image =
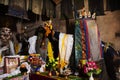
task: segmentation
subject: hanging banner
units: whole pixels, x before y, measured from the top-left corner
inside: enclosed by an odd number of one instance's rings
[[[25,19],[27,19],[26,4],[25,0],[9,0],[9,6],[7,15],[8,15],[20,18]]]
[[[41,14],[43,5],[43,0],[33,0],[32,3],[32,11],[36,14]]]
[[[101,52],[100,41],[100,37],[97,25],[95,21],[96,20],[85,20],[85,24],[87,28],[88,32],[87,36],[88,34],[88,43],[89,41],[88,45],[90,45],[88,47],[90,48],[90,52],[88,53],[90,57],[91,58],[95,61],[97,61],[101,59]]]
[[[75,27],[75,60],[76,64],[75,62],[75,67],[78,67],[79,63],[79,62],[81,59],[85,59],[88,60],[90,58],[96,61],[100,60],[102,58],[101,51],[100,41],[100,37],[97,25],[95,21],[96,20],[88,19],[79,19],[81,20],[76,20]]]
[[[79,62],[79,61],[82,57],[82,51],[81,38],[81,32],[79,20],[77,22],[76,20],[75,27],[75,60],[76,64],[75,62],[76,68],[78,66]]]

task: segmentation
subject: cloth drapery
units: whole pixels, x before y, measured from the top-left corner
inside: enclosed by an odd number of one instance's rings
[[[30,46],[29,47],[29,51],[28,49],[29,54],[34,53],[36,53],[35,44],[36,46],[35,42],[36,44],[37,36],[32,36],[34,37],[30,37],[28,41]]]
[[[61,68],[63,68],[70,63],[69,62],[69,61],[71,54],[73,46],[73,35],[70,34],[60,33],[59,38],[59,48],[60,62]]]

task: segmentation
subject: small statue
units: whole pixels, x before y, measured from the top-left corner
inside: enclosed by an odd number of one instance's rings
[[[96,17],[96,13],[93,13],[92,18],[93,19],[97,18]]]
[[[22,63],[20,66],[20,68],[21,74],[26,75],[28,70],[26,67],[26,64]]]
[[[29,58],[29,62],[31,67],[31,73],[41,74],[40,73],[40,72],[44,72],[45,70],[45,62],[41,59],[43,58],[39,58],[41,57],[37,54],[33,53],[34,54],[30,54]]]
[[[79,15],[80,20],[82,18],[82,14],[80,10]]]
[[[91,12],[89,10],[88,14],[88,18],[91,18]]]
[[[63,73],[64,74],[66,79],[68,79],[68,77],[71,73],[72,74],[71,70],[68,68],[64,70]]]
[[[85,10],[84,15],[84,17],[87,18],[87,14]]]

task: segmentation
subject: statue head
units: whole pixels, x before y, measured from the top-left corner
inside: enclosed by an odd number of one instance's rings
[[[12,36],[12,33],[10,28],[4,27],[0,30],[0,37],[4,43],[5,42],[6,42],[10,40]]]

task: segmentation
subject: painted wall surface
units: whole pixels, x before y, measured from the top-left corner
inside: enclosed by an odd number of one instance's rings
[[[106,42],[110,42],[113,43],[113,47],[117,50],[120,50],[120,37],[116,37],[115,34],[117,32],[119,32],[120,34],[120,10],[116,11],[112,11],[114,12],[108,11],[106,11],[104,16],[97,16],[97,18],[96,22],[97,22],[101,37],[101,41],[102,40]]]

